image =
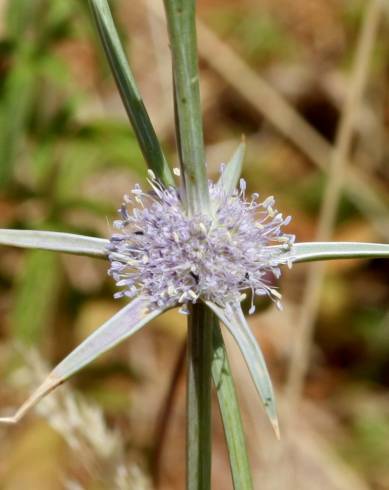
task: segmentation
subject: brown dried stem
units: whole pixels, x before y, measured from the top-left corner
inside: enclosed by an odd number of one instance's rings
[[[350,153],[355,122],[361,102],[368,77],[371,54],[374,44],[380,19],[381,7],[381,0],[371,0],[367,8],[362,27],[359,36],[354,65],[346,101],[339,125],[334,148],[331,156],[328,174],[328,180],[321,209],[316,237],[316,241],[329,241],[331,237],[343,188],[350,173],[348,158]],[[300,317],[291,360],[287,385],[287,395],[290,406],[294,406],[300,397],[309,362],[309,356],[315,322],[318,314],[321,288],[326,270],[324,262],[318,262],[310,266],[306,283]]]

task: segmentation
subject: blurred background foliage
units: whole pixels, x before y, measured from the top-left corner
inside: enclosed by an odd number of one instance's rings
[[[107,237],[120,199],[135,181],[145,181],[144,164],[103,55],[84,0],[0,0],[0,227],[7,228],[51,229]],[[153,478],[164,489],[183,488],[184,462],[184,374],[176,367],[186,331],[182,317],[171,312],[130,341],[109,352],[40,405],[39,417],[31,415],[16,427],[0,429],[0,487],[6,489],[76,489],[151,488]],[[302,410],[306,415],[284,440],[281,472],[278,447],[272,440],[242,364],[233,362],[240,389],[256,489],[389,489],[389,305],[388,261],[352,261],[330,264],[323,288],[313,351]],[[199,15],[209,28],[260,76],[271,84],[329,143],[333,143],[348,84],[350,68],[367,2],[360,0],[199,0]],[[106,264],[97,260],[4,248],[0,252],[0,396],[2,411],[17,405],[36,384],[46,364],[50,367],[119,307],[112,299],[113,285],[106,275]],[[227,160],[243,133],[249,146],[243,174],[251,190],[276,196],[278,207],[295,217],[290,228],[300,241],[313,240],[327,177],[229,83],[229,75],[215,72],[205,56],[200,57],[206,142],[209,173],[215,177],[220,162]],[[175,159],[168,42],[153,0],[111,1],[131,63],[158,134],[173,164]],[[389,184],[388,160],[389,76],[388,9],[383,14],[369,73],[369,81],[355,132],[352,159],[386,204]],[[283,278],[284,313],[268,309],[251,319],[281,394],[289,360],[306,267],[298,265]],[[333,237],[340,240],[379,241],[383,238],[348,197],[343,196]],[[222,429],[215,408],[214,488],[230,489]],[[177,374],[168,416],[160,415],[176,368]],[[287,481],[276,483],[282,472]]]

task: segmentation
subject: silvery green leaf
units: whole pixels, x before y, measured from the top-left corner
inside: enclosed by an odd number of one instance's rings
[[[242,170],[242,165],[245,153],[245,143],[246,142],[242,141],[234,153],[231,159],[226,166],[217,184],[218,185],[223,187],[227,195],[231,195],[236,188],[238,184]]]
[[[31,395],[27,400],[17,411],[14,416],[0,418],[0,423],[17,423],[27,411],[31,409],[37,402],[62,383],[68,378],[91,362],[97,357],[139,330],[163,311],[159,309],[151,308],[149,303],[142,296],[135,299],[107,321],[88,337],[62,361],[55,367],[43,382]]]
[[[264,405],[266,411],[278,439],[279,437],[279,427],[274,393],[269,373],[268,372],[265,360],[256,340],[243,314],[240,304],[234,304],[230,303],[226,308],[222,308],[210,301],[205,302],[224,324],[228,329],[238,345],[244,358],[255,385]]]
[[[148,114],[141,97],[129,65],[109,8],[109,4],[107,0],[88,0],[96,22],[97,29],[118,88],[124,105],[136,135],[143,154],[150,169],[154,171],[155,175],[166,185],[174,185],[173,177],[162,150]]]
[[[301,262],[324,260],[342,259],[349,258],[384,258],[389,257],[389,244],[371,243],[347,242],[305,242],[294,244],[292,248],[292,262],[296,263]]]
[[[95,257],[107,258],[107,250],[108,240],[86,236],[66,233],[46,231],[24,230],[0,229],[0,245],[6,245],[24,248],[29,248],[46,250]]]

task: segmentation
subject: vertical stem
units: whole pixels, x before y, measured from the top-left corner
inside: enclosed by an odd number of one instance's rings
[[[211,471],[211,371],[212,335],[211,312],[203,303],[191,305],[191,312],[188,322],[187,379],[187,490],[205,490],[210,489]]]
[[[209,197],[205,163],[199,84],[195,16],[195,0],[164,0],[172,54],[177,137],[188,212],[192,214],[206,211],[209,204]]]
[[[184,190],[184,200],[188,214],[205,214],[209,208],[209,195],[205,162],[199,84],[195,16],[196,0],[164,0],[172,54],[175,110],[176,134],[179,151]],[[212,330],[210,326],[210,313],[204,305],[199,303],[191,306],[191,312],[188,322],[188,346],[187,357],[188,365],[187,388],[187,490],[206,490],[210,488],[211,470],[211,372]]]

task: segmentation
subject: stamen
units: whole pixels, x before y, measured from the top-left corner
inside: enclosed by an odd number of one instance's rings
[[[151,170],[148,174],[153,193],[144,193],[137,183],[129,195],[124,196],[124,202],[119,211],[121,219],[115,221],[114,225],[119,231],[113,235],[107,248],[111,264],[109,273],[123,290],[115,293],[115,297],[132,297],[141,293],[159,308],[198,302],[199,298],[213,301],[224,308],[231,301],[242,301],[245,295],[241,292],[250,288],[253,294],[249,314],[255,313],[255,295],[268,295],[280,307],[281,296],[267,279],[269,272],[277,279],[280,275],[279,265],[292,266],[294,236],[280,230],[290,222],[290,217],[284,218],[274,207],[274,199],[271,195],[261,203],[256,200],[260,197],[255,193],[246,201],[245,194],[247,186],[244,180],[240,180],[238,189],[228,196],[220,184],[208,184],[214,211],[211,216],[188,216],[182,206],[178,190],[172,187],[164,188]],[[174,169],[174,174],[179,176],[179,169]]]

